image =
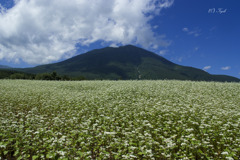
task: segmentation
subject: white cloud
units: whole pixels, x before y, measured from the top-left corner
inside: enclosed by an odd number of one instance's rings
[[[163,55],[162,56],[167,54],[168,50],[161,50],[159,53],[159,55]]]
[[[153,32],[153,28],[149,23],[153,16],[156,16],[162,9],[170,7],[173,4],[174,0],[141,0],[143,1],[135,0],[72,0],[16,0],[13,8],[6,10],[1,7],[0,12],[0,60],[3,59],[10,61],[18,61],[22,60],[30,64],[40,64],[47,63],[58,60],[62,58],[69,57],[75,54],[76,51],[75,44],[88,45],[100,40],[114,44],[129,44],[129,43],[142,45],[144,47],[158,47],[162,46],[167,47],[171,43],[165,39],[165,36],[159,35]]]
[[[110,45],[110,47],[117,48],[119,47],[117,44],[113,43]]]
[[[197,28],[193,30],[188,29],[190,28],[184,27],[182,30],[182,31],[187,33],[188,35],[192,35],[196,37],[200,36],[201,30]]]
[[[185,32],[188,32],[189,30],[189,29],[185,27],[186,28],[181,29]]]
[[[206,66],[202,69],[206,71],[212,68],[211,67],[211,66]]]
[[[227,67],[223,67],[220,69],[225,70],[230,70],[232,68],[229,66],[225,66]]]
[[[178,57],[177,60],[178,62],[182,62],[183,61],[183,57]]]

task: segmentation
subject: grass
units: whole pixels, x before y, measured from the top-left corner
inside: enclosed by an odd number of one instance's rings
[[[0,159],[238,159],[240,155],[240,83],[233,83],[202,82],[180,81],[83,81],[79,82],[11,80],[0,80]]]

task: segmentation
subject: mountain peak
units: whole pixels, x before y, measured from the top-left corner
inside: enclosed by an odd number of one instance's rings
[[[128,47],[137,48],[139,47],[129,44],[128,45],[120,46],[120,48],[127,48]]]
[[[109,47],[93,50],[81,55],[76,56],[64,61],[58,63],[39,66],[32,68],[23,69],[24,71],[32,73],[39,73],[50,72],[55,71],[62,75],[75,76],[83,76],[89,79],[155,79],[172,79],[185,80],[218,81],[240,81],[239,79],[233,77],[227,76],[217,76],[211,75],[206,72],[202,70],[190,67],[181,66],[171,62],[164,58],[154,53],[138,47],[131,45],[127,45],[116,48]]]

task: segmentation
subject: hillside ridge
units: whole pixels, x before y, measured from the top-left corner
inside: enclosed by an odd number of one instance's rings
[[[193,80],[196,81],[235,81],[239,82],[240,80],[234,77],[222,75],[212,75],[200,69],[178,65],[168,60],[163,57],[152,52],[132,45],[127,45],[116,48],[109,47],[98,49],[93,50],[83,54],[78,55],[69,59],[56,63],[37,66],[37,67],[21,69],[21,71],[37,74],[38,73],[50,72],[55,71],[62,75],[73,76],[71,77],[83,76],[87,79],[105,79],[112,80],[121,79],[125,80],[134,79],[150,79],[154,80],[161,79]]]

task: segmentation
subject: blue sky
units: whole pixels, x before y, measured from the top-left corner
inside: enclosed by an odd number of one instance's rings
[[[240,0],[210,0],[206,1],[198,0],[100,0],[54,0],[50,1],[46,0],[16,0],[15,2],[11,0],[0,0],[0,64],[15,67],[28,67],[60,61],[96,48],[102,48],[108,46],[117,46],[131,44],[150,50],[178,64],[203,69],[212,74],[222,74],[234,76],[240,78],[240,22],[239,18],[240,12]]]

